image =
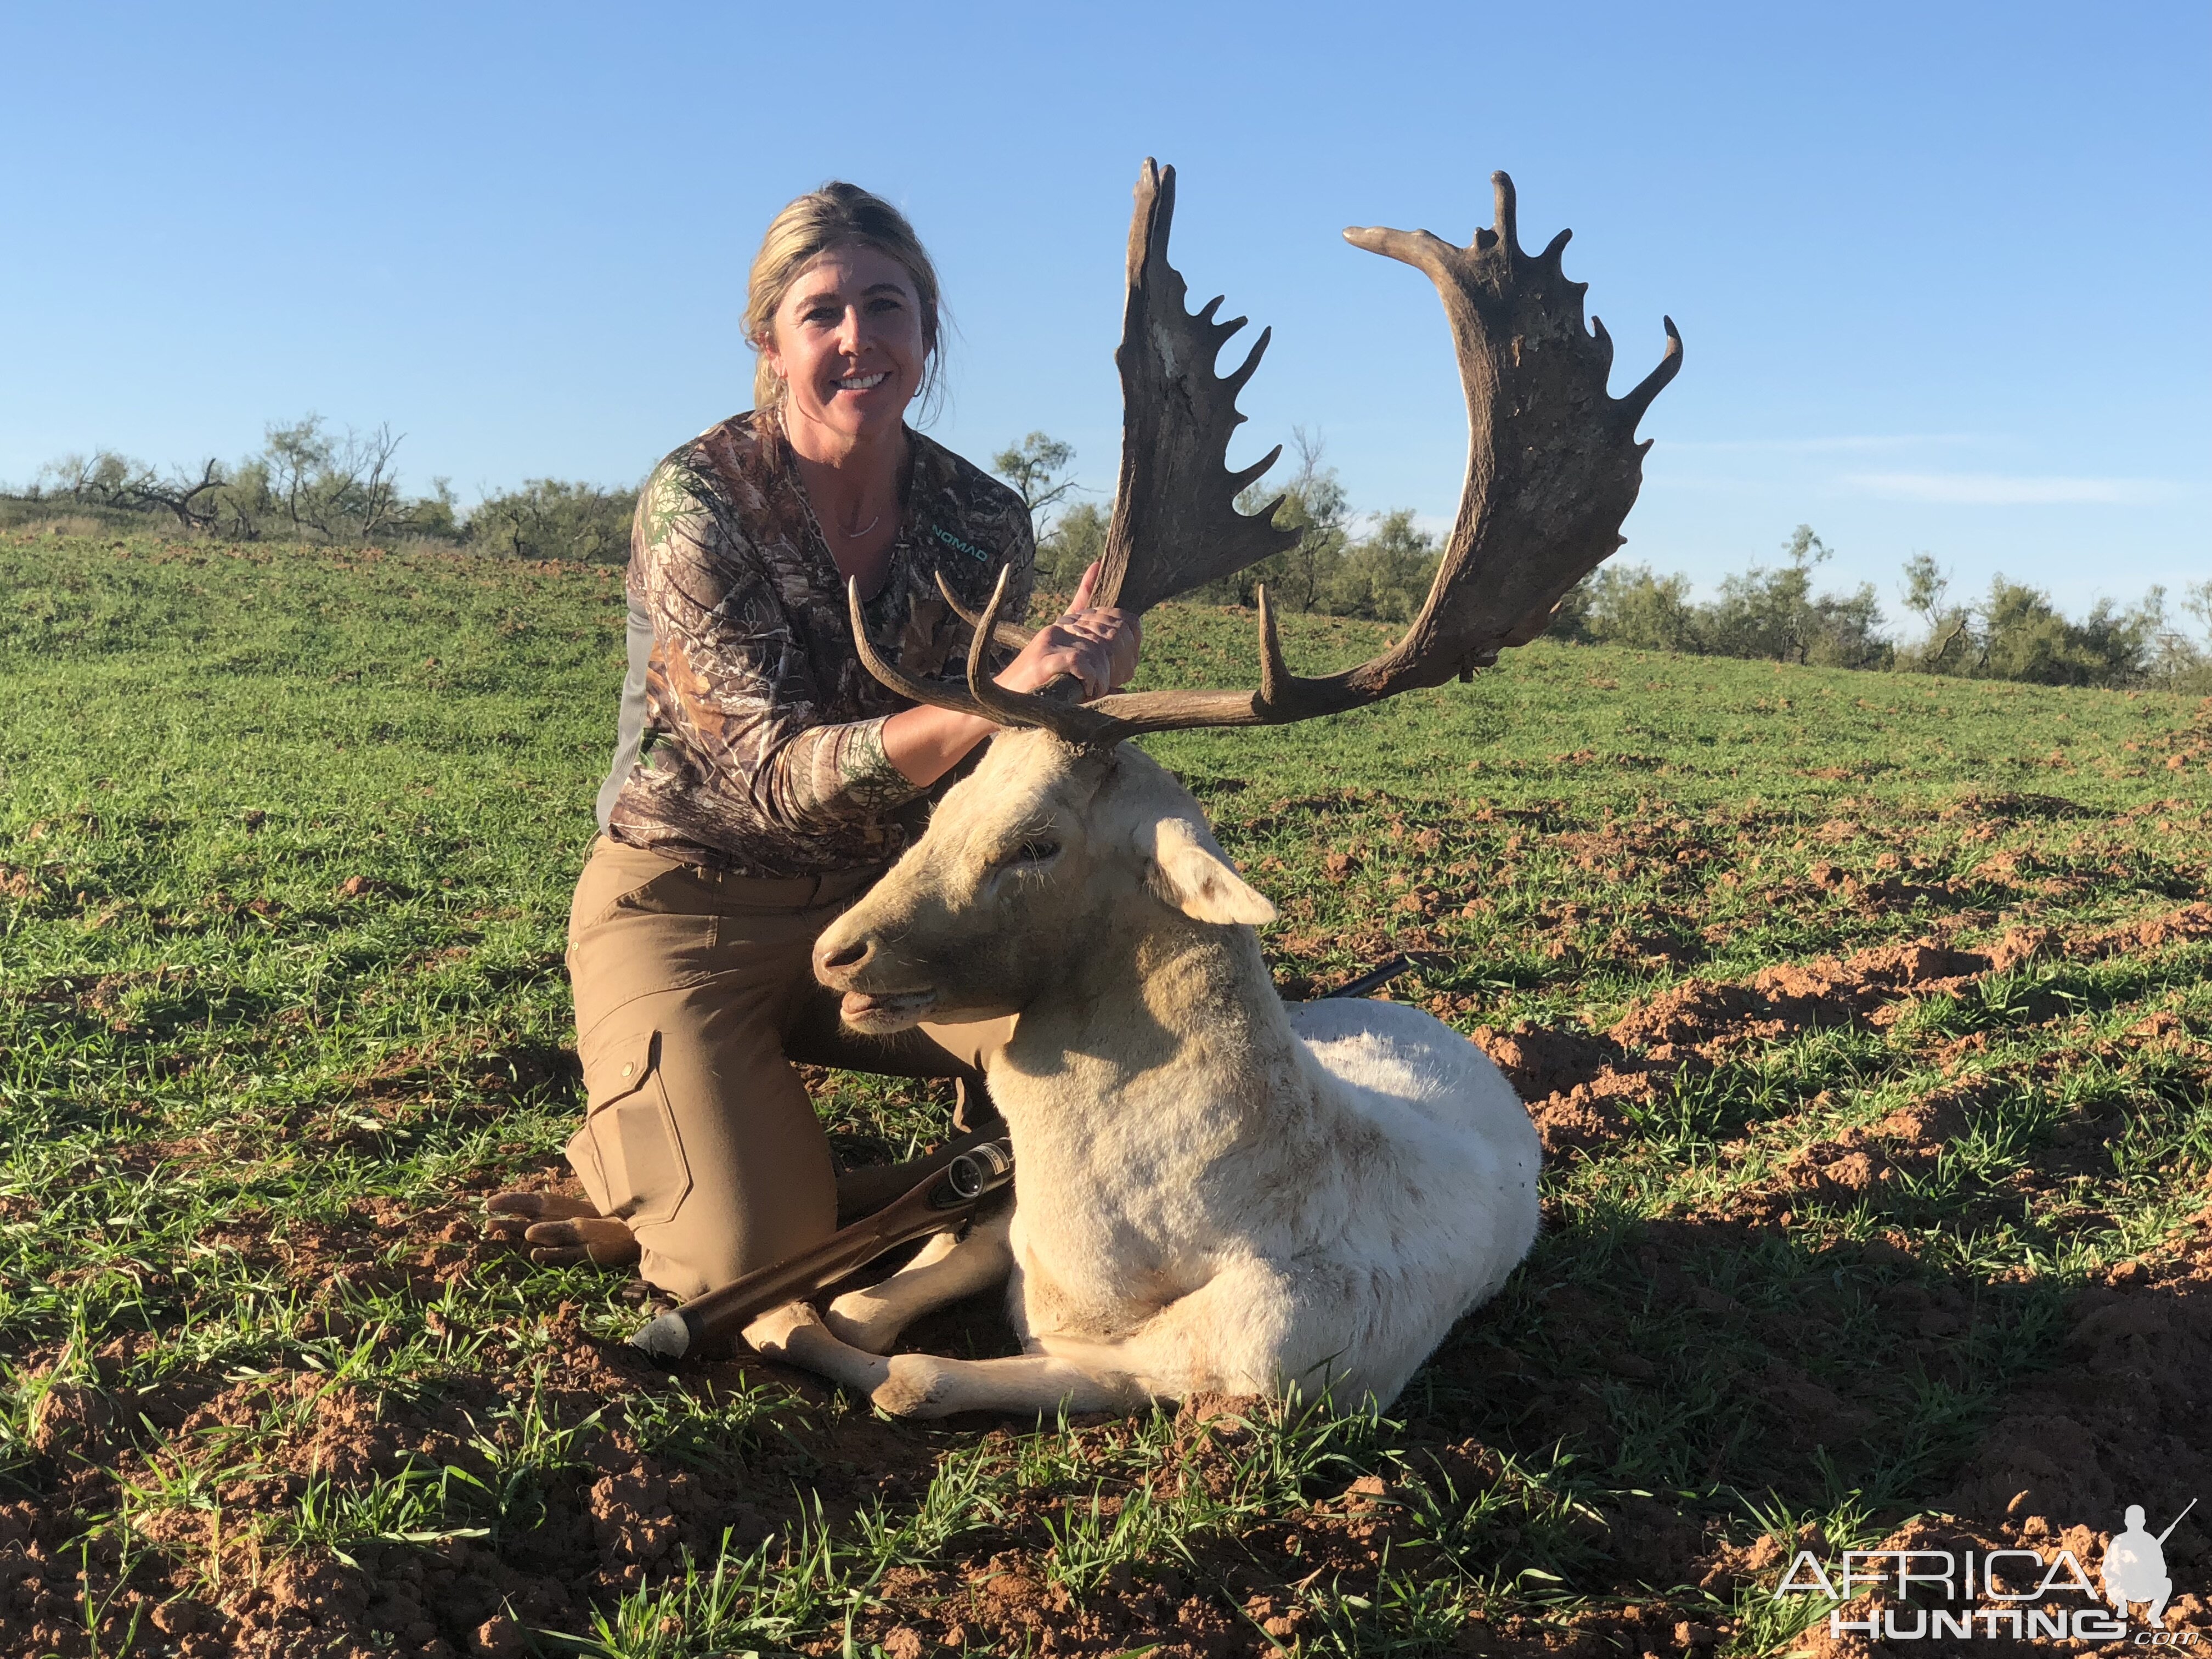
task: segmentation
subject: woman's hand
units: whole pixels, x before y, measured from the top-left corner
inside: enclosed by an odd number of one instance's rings
[[[996,684],[1012,691],[1038,692],[1065,674],[1083,683],[1085,700],[1097,698],[1127,684],[1134,675],[1141,644],[1140,617],[1116,607],[1091,607],[1089,602],[1102,566],[1095,562],[1085,570],[1066,611],[1058,620],[1039,629],[1006,669],[996,677]]]
[[[1102,567],[1094,562],[1085,573],[1066,611],[1058,620],[1037,630],[1011,664],[996,677],[996,684],[1011,691],[1040,692],[1065,674],[1082,683],[1086,701],[1119,688],[1133,677],[1142,640],[1139,616],[1115,607],[1092,607],[1088,604]],[[1000,727],[982,716],[924,705],[891,714],[882,727],[884,755],[901,775],[919,787],[933,784]]]

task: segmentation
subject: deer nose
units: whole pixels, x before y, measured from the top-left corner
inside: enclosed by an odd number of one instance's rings
[[[855,968],[864,963],[873,952],[873,940],[863,936],[842,945],[828,944],[817,947],[816,954],[817,967],[821,969],[842,970]]]

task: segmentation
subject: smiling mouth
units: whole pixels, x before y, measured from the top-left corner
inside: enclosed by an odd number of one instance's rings
[[[845,1024],[862,1031],[884,1031],[902,1029],[918,1022],[939,1000],[939,993],[933,988],[913,992],[890,994],[844,993],[841,1001],[841,1016]]]
[[[871,374],[850,376],[838,380],[836,384],[841,391],[864,391],[872,389],[885,380],[889,376],[884,371]]]

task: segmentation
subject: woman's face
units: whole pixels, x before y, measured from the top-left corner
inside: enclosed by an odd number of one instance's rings
[[[877,437],[898,429],[906,407],[918,391],[926,363],[921,309],[911,277],[902,263],[872,247],[851,244],[823,253],[792,283],[773,319],[773,338],[763,344],[763,355],[787,386],[786,416],[793,428],[808,425],[850,441]]]

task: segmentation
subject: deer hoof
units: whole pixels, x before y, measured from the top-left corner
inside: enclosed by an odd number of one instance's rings
[[[947,1415],[959,1407],[950,1397],[956,1376],[945,1360],[926,1354],[901,1354],[891,1357],[887,1378],[871,1393],[872,1402],[893,1415],[908,1418],[932,1418]]]

